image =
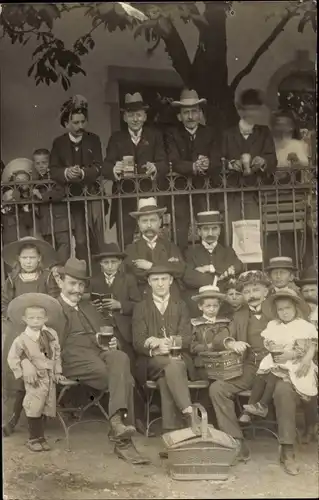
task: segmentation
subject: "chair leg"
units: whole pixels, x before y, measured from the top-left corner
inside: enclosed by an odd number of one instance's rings
[[[147,397],[146,406],[146,430],[145,434],[147,438],[149,436],[150,418],[150,408],[153,398],[153,396],[154,390],[147,389],[146,392],[146,399]]]

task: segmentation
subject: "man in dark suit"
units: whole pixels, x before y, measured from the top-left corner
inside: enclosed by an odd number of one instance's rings
[[[144,175],[142,190],[147,191],[153,190],[153,179],[159,186],[169,171],[167,158],[165,153],[162,135],[160,131],[145,124],[147,117],[146,111],[148,107],[144,102],[140,93],[126,94],[125,99],[123,119],[127,125],[127,130],[114,132],[109,140],[102,171],[104,178],[114,181],[113,188],[113,193],[119,192],[119,188],[115,182],[125,179],[121,184],[120,191],[126,193],[133,193],[137,191],[135,183],[126,179],[133,178],[137,175]],[[110,225],[117,224],[118,240],[124,242],[125,246],[133,241],[135,226],[128,213],[136,207],[136,195],[131,198],[123,199],[121,205],[114,199],[112,203]],[[120,220],[121,210],[122,214],[123,226],[122,231]]]
[[[88,386],[100,391],[108,391],[109,397],[110,437],[115,443],[115,452],[123,459],[135,464],[148,463],[148,461],[142,458],[134,446],[131,439],[136,430],[133,425],[134,421],[133,378],[131,374],[129,358],[126,354],[118,349],[118,342],[115,337],[111,337],[108,347],[99,345],[95,335],[108,323],[90,302],[82,299],[86,283],[89,279],[86,262],[70,258],[61,271],[59,283],[61,294],[58,300],[62,306],[63,316],[63,323],[58,333],[61,347],[63,372],[70,379],[79,381]]]
[[[224,131],[222,145],[222,158],[224,158],[226,169],[229,173],[227,177],[227,186],[240,188],[244,176],[244,182],[246,186],[257,185],[256,181],[258,176],[266,183],[272,173],[276,170],[277,160],[274,142],[270,131],[267,126],[257,124],[260,117],[263,101],[260,92],[254,89],[248,89],[241,94],[237,105],[237,107],[240,118],[239,124]],[[259,219],[258,193],[248,192],[244,194],[244,202],[242,203],[240,192],[227,194],[227,203],[229,226],[229,234],[232,234],[232,222],[241,219]]]
[[[199,99],[197,92],[193,90],[188,90],[184,89],[181,94],[180,101],[173,101],[172,106],[178,108],[178,120],[181,122],[179,126],[168,129],[164,137],[169,159],[172,165],[173,172],[183,176],[192,177],[192,184],[195,189],[203,188],[205,184],[205,178],[210,177],[215,179],[219,171],[220,159],[214,144],[213,130],[209,127],[200,124],[202,113],[201,105],[206,104],[206,99]],[[177,238],[178,245],[183,252],[188,244],[188,235],[190,219],[190,209],[188,196],[175,196],[174,200]],[[205,194],[192,196],[192,204],[196,212],[202,211],[207,209]],[[175,187],[182,189],[185,183],[180,179],[176,181]],[[210,198],[211,205],[215,202]]]
[[[102,152],[100,139],[96,134],[86,131],[88,116],[88,107],[86,99],[81,96],[77,95],[65,102],[62,107],[60,120],[62,127],[66,128],[68,132],[56,138],[53,142],[50,158],[50,173],[52,180],[63,186],[69,184],[70,196],[83,196],[83,188],[87,185],[92,193],[98,188],[95,184],[100,174],[102,163]],[[88,219],[86,225],[84,201],[70,203],[71,216],[73,220],[76,244],[76,252],[78,257],[87,259],[87,226],[92,242],[92,247],[99,246],[99,238],[103,238],[104,230],[102,222],[103,218],[100,201],[88,201],[87,206]]]
[[[216,275],[220,281],[228,277],[237,275],[242,271],[243,265],[232,248],[223,246],[219,243],[219,239],[223,222],[221,218],[221,214],[217,211],[206,211],[197,214],[197,224],[198,232],[201,242],[188,248],[186,252],[186,268],[183,280],[186,286],[185,299],[192,317],[198,316],[200,312],[195,302],[191,300],[191,296],[201,287],[207,285],[212,285]]]

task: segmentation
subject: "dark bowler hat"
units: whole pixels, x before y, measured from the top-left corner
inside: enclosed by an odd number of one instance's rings
[[[197,219],[197,225],[221,224],[223,224],[223,223],[220,212],[218,211],[207,211],[203,212],[199,212],[196,217]]]
[[[118,243],[113,242],[108,244],[104,243],[101,248],[99,254],[93,255],[93,259],[98,261],[104,258],[109,257],[116,257],[120,259],[124,259],[126,255],[126,253],[125,252],[121,252],[117,244]]]
[[[61,274],[64,274],[80,280],[88,280],[92,277],[87,274],[87,265],[85,261],[86,260],[79,260],[75,258],[71,257],[66,262],[64,266],[61,270]]]
[[[297,270],[296,269],[291,258],[289,257],[274,257],[269,260],[269,264],[267,268],[266,267],[266,271],[270,271],[274,269],[285,269],[293,271]]]
[[[170,263],[167,263],[163,264],[154,265],[147,271],[147,275],[160,274],[170,274],[173,278],[174,276],[174,271]]]
[[[145,103],[144,103],[142,95],[138,92],[137,92],[133,94],[126,94],[124,100],[124,107],[121,111],[131,111],[146,110],[150,107]]]
[[[299,280],[295,280],[296,284],[300,287],[301,287],[308,284],[317,284],[318,282],[318,274],[314,266],[310,266],[310,267],[306,269],[302,272]]]

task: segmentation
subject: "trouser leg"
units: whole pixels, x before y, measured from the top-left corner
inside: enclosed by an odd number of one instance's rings
[[[267,381],[266,377],[268,376],[266,375],[257,375],[254,381],[253,386],[251,390],[251,394],[249,398],[249,404],[256,404],[257,402],[261,402],[265,389]]]
[[[87,241],[86,227],[85,220],[85,216],[83,208],[78,203],[74,203],[71,207],[71,214],[74,224],[74,234],[76,245],[76,255],[78,259],[88,260]]]
[[[310,401],[303,401],[303,405],[305,420],[305,426],[306,430],[310,428],[312,428],[317,424],[318,414],[318,401],[317,396],[310,398]]]
[[[292,445],[296,442],[296,410],[298,397],[291,384],[282,380],[278,379],[274,391],[274,402],[278,427],[279,444]]]
[[[134,405],[133,380],[130,370],[130,363],[129,359],[125,353],[121,351],[110,351],[104,359],[106,365],[108,378],[109,402],[109,416],[111,417],[120,410],[127,410],[128,413],[132,413]]]
[[[245,365],[243,375],[231,381],[216,381],[212,383],[209,389],[209,393],[215,412],[219,429],[237,439],[243,439],[243,433],[238,423],[235,409],[234,396],[240,392],[251,388],[255,377],[256,369],[255,365]]]
[[[183,427],[183,423],[181,413],[174,400],[168,385],[165,377],[160,377],[158,380],[158,384],[160,392],[161,400],[162,426],[164,430],[171,430],[178,429]]]
[[[177,406],[181,410],[183,410],[191,405],[191,400],[188,385],[187,370],[184,362],[179,360],[172,360],[164,369],[165,377],[168,387]]]
[[[176,196],[174,200],[175,208],[175,220],[177,243],[182,252],[188,247],[188,238],[190,219],[190,215],[189,200],[187,196]]]
[[[41,417],[33,418],[35,417],[28,417],[29,438],[30,440],[42,438],[44,437],[44,427],[43,418]]]
[[[274,374],[270,373],[266,376],[265,383],[265,389],[260,401],[261,404],[268,406],[272,400],[276,384],[278,379]]]
[[[57,252],[59,259],[60,263],[65,263],[68,259],[69,258],[71,253],[70,248],[69,232],[67,231],[61,231],[55,233],[55,239]]]

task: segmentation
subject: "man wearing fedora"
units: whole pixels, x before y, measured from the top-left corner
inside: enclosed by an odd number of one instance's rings
[[[219,156],[215,150],[213,130],[209,127],[201,124],[202,111],[201,106],[208,102],[203,98],[199,98],[197,92],[193,90],[184,89],[181,94],[180,101],[173,101],[172,106],[178,109],[178,114],[179,126],[168,129],[164,137],[169,159],[172,165],[173,172],[188,177],[192,177],[193,188],[204,188],[203,176],[213,177],[220,162]],[[188,234],[190,219],[189,196],[176,196],[174,200],[177,237],[178,244],[183,251],[188,245]],[[196,212],[207,209],[205,195],[193,195],[192,202]],[[176,187],[179,187],[179,180],[176,180]]]
[[[170,430],[182,427],[181,415],[191,418],[191,402],[188,384],[187,369],[192,370],[191,360],[188,352],[191,339],[191,326],[186,304],[180,299],[174,298],[170,292],[173,281],[172,271],[169,263],[161,265],[154,265],[147,272],[151,293],[134,308],[132,325],[133,337],[133,344],[138,356],[137,361],[137,369],[139,382],[144,385],[148,379],[158,381],[161,396],[163,424],[163,429]],[[173,358],[169,355],[173,340],[173,336],[180,336],[182,353],[180,359]]]
[[[219,242],[223,222],[220,212],[216,211],[207,211],[203,212],[199,212],[196,217],[197,229],[200,240],[200,243],[190,246],[187,250],[185,255],[186,261],[186,268],[183,280],[186,287],[185,298],[192,317],[199,316],[199,311],[197,305],[190,299],[194,292],[203,286],[212,285],[216,275],[221,282],[225,278],[239,274],[243,267],[241,262],[232,248],[222,246]]]
[[[82,299],[86,283],[90,278],[87,273],[86,261],[69,258],[61,272],[59,283],[61,293],[58,299],[62,307],[64,321],[59,332],[59,338],[61,346],[63,372],[67,378],[78,381],[99,391],[108,391],[109,395],[110,438],[115,442],[115,451],[119,457],[132,463],[139,464],[148,462],[139,455],[132,442],[131,437],[136,431],[132,423],[134,422],[133,379],[130,369],[130,362],[128,356],[118,349],[118,341],[114,336],[110,341],[108,347],[101,347],[96,339],[96,335],[107,322],[103,317],[89,301]]]
[[[50,156],[50,178],[63,186],[68,185],[71,196],[83,196],[83,188],[88,187],[93,194],[99,189],[96,183],[101,171],[102,161],[102,151],[100,138],[96,134],[86,131],[88,123],[88,102],[82,95],[75,95],[63,104],[61,108],[60,119],[61,126],[66,129],[66,133],[54,139]],[[74,233],[76,244],[76,255],[83,260],[88,258],[87,254],[85,213],[84,202],[70,203],[71,215],[74,225]],[[91,246],[97,248],[103,239],[104,230],[102,222],[101,201],[89,201],[87,205],[88,217],[88,225],[90,234]]]
[[[137,220],[137,224],[141,235],[137,240],[129,245],[126,249],[127,257],[125,261],[125,265],[130,272],[136,276],[142,296],[149,289],[148,282],[148,272],[153,265],[161,264],[164,262],[169,262],[175,278],[181,279],[184,273],[185,264],[179,248],[165,236],[160,235],[160,231],[162,222],[162,217],[167,209],[158,207],[155,198],[151,197],[149,198],[141,198],[138,202],[138,207],[136,211],[130,213],[131,217]],[[172,293],[178,293],[179,287],[173,282]]]
[[[159,184],[165,177],[169,170],[161,132],[153,127],[146,125],[148,106],[144,103],[141,93],[132,94],[126,94],[123,113],[123,119],[128,129],[115,132],[110,136],[102,171],[103,177],[116,182],[122,179],[128,179],[137,174],[145,176],[142,190],[153,191],[153,179]],[[121,231],[121,225],[118,216],[120,212],[118,203],[113,199],[110,225],[117,224],[118,237],[119,241],[124,241],[125,246],[133,241],[135,227],[128,213],[135,209],[136,197],[122,199],[123,235]],[[124,180],[121,186],[121,191],[125,193],[132,193],[136,192],[133,182]],[[118,193],[118,187],[113,183],[113,193]]]
[[[274,319],[270,298],[268,298],[270,284],[266,275],[260,271],[248,271],[241,274],[238,279],[245,303],[235,314],[229,328],[225,333],[226,337],[224,343],[225,348],[244,355],[243,366],[243,372],[241,376],[228,381],[216,381],[211,384],[209,392],[216,415],[219,429],[227,433],[238,440],[239,444],[238,461],[247,462],[250,458],[250,452],[244,440],[243,435],[236,416],[234,399],[235,395],[245,390],[251,389],[260,363],[263,358],[269,352],[265,349],[261,334],[270,321]],[[281,447],[280,458],[285,471],[290,474],[296,474],[296,465],[293,447],[296,440],[296,411],[297,399],[291,385],[285,381],[278,378],[274,392],[274,403],[278,428],[278,436]],[[294,353],[277,354],[274,359],[276,363],[284,362],[293,358]]]

